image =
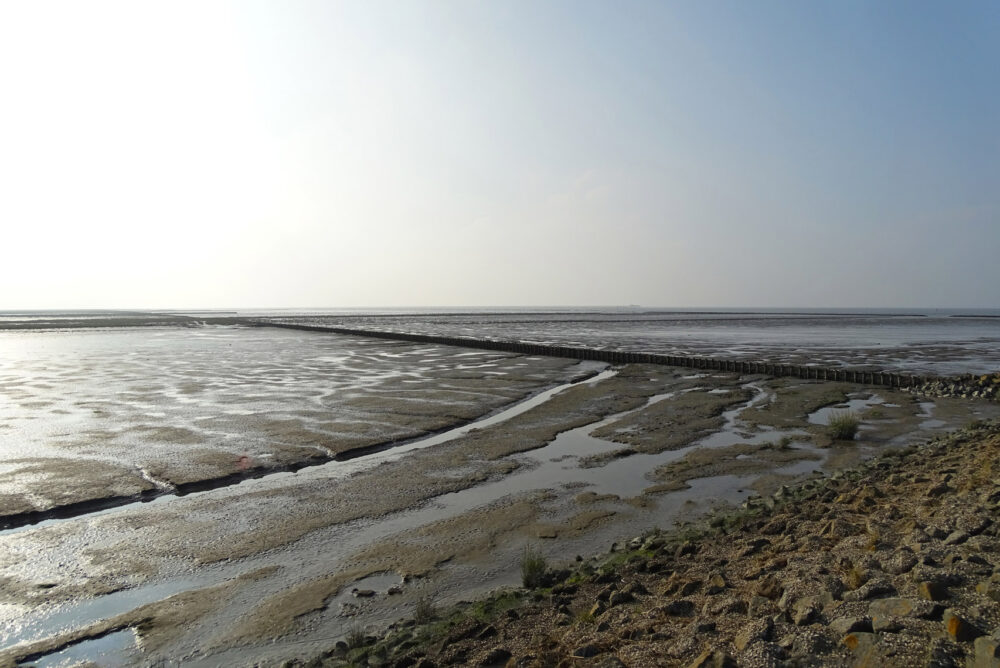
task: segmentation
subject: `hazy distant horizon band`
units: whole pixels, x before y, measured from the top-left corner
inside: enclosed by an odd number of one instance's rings
[[[594,313],[606,314],[655,315],[660,314],[741,315],[918,316],[946,316],[1000,317],[1000,308],[888,307],[884,308],[866,307],[652,307],[630,306],[492,306],[353,307],[282,308],[256,307],[197,309],[172,308],[168,309],[22,309],[0,310],[0,319],[20,316],[85,317],[170,315],[188,315],[244,317],[263,317],[273,313],[285,316],[329,314],[334,315],[449,315],[508,314],[525,313],[541,315],[549,313],[557,314]]]

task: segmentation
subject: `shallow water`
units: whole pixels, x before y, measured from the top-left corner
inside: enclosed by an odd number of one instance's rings
[[[38,668],[68,668],[88,662],[108,668],[133,665],[135,660],[134,654],[137,648],[135,632],[131,629],[124,629],[94,639],[90,639],[70,646],[61,651],[49,654],[32,661],[28,665]]]
[[[820,408],[809,415],[807,419],[809,423],[819,425],[829,425],[831,419],[837,415],[847,413],[856,413],[870,407],[886,404],[884,400],[879,394],[871,394],[867,396],[851,398],[845,402]]]

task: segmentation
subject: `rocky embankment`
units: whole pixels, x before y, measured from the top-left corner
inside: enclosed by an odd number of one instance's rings
[[[948,378],[934,378],[923,383],[907,389],[915,394],[938,397],[982,398],[1000,401],[1000,372],[992,374],[974,375],[967,375]]]
[[[1000,423],[979,424],[922,446],[888,453],[855,471],[812,480],[765,499],[751,499],[742,510],[712,516],[704,524],[641,536],[602,559],[578,562],[572,569],[548,570],[539,588],[502,591],[485,600],[434,613],[428,605],[418,612],[421,619],[398,622],[377,639],[356,630],[311,665],[432,666],[938,666],[1000,667]]]

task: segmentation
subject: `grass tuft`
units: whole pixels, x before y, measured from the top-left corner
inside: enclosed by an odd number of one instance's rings
[[[345,637],[345,642],[347,645],[348,649],[356,649],[365,646],[366,642],[366,635],[364,631],[360,626],[354,625],[348,631]]]
[[[531,548],[526,546],[522,554],[520,564],[521,569],[522,583],[525,588],[534,589],[543,586],[545,582],[545,576],[548,566],[545,557],[539,552]]]
[[[422,596],[417,601],[414,609],[413,618],[417,624],[425,624],[435,619],[438,614],[437,607],[432,596]]]
[[[853,440],[859,428],[860,420],[854,412],[847,411],[832,413],[828,426],[828,433],[831,438],[839,440]]]

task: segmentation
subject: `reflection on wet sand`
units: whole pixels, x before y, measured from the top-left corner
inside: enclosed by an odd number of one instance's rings
[[[274,361],[269,365],[273,386],[254,384],[252,400],[282,404],[280,386],[294,394],[300,420],[319,421],[321,410],[305,397],[346,397],[366,401],[341,403],[348,415],[398,379],[399,397],[412,397],[401,381],[419,381],[432,398],[441,384],[450,407],[472,392],[480,415],[559,378],[585,377],[477,422],[347,461],[335,461],[187,496],[172,497],[0,534],[0,576],[4,583],[0,638],[0,659],[76,647],[79,654],[125,627],[138,632],[141,649],[119,644],[104,661],[127,663],[179,658],[209,664],[313,655],[352,627],[382,624],[409,613],[422,595],[451,600],[514,581],[519,551],[530,542],[556,561],[600,551],[616,539],[693,516],[714,504],[739,502],[754,490],[768,490],[795,477],[850,464],[875,451],[929,436],[928,420],[947,428],[999,413],[995,404],[922,400],[884,388],[721,374],[687,374],[675,369],[634,365],[604,371],[570,362],[463,351],[459,354],[367,341],[360,347],[369,360],[404,360],[420,370],[416,377],[346,352],[358,341],[331,336],[316,356],[286,382]],[[856,442],[831,442],[823,426],[825,412],[850,408],[860,414],[863,427]],[[181,388],[173,373],[144,374],[127,396],[156,387]],[[329,370],[328,363],[368,372],[356,386],[330,373],[335,392],[321,386]],[[482,399],[484,374],[502,371],[515,380]],[[164,400],[157,410],[171,416],[179,408]],[[245,335],[260,336],[257,331],[229,330],[222,338]],[[146,484],[170,483],[150,472]],[[372,596],[354,596],[352,589],[372,589]],[[397,402],[382,418],[399,415]],[[238,392],[215,395],[236,402]],[[404,415],[434,415],[422,408]],[[300,335],[293,334],[289,346],[301,345]],[[178,452],[198,446],[175,444]]]

